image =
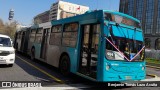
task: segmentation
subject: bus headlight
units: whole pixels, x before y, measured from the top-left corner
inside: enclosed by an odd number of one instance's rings
[[[106,65],[106,69],[107,71],[111,68],[110,67],[109,65]]]
[[[111,51],[107,50],[106,53],[106,55],[107,59],[112,60],[116,59],[115,58],[115,55],[113,51]]]
[[[142,66],[142,70],[146,69],[144,68],[146,67]]]

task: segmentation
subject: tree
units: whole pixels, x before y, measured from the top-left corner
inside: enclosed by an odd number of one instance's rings
[[[9,24],[10,23],[5,23],[5,25],[1,19],[0,20],[0,33],[3,34],[10,36],[13,40],[14,36],[14,35],[16,31],[17,21],[14,21]]]
[[[3,25],[4,25],[2,20],[0,18],[0,26]]]
[[[0,33],[2,33],[3,35],[5,26],[2,20],[1,18],[0,21]]]

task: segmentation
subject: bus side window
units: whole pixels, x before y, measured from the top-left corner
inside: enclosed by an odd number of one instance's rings
[[[50,39],[49,41],[50,45],[61,45],[61,41],[62,35],[61,30],[62,32],[62,25],[55,25],[57,26],[53,26],[51,30]]]
[[[42,36],[43,28],[38,28],[36,31],[36,33],[35,42],[40,43],[42,42]]]
[[[92,52],[92,53],[97,54],[98,52],[98,48],[99,40],[100,28],[100,24],[97,24],[93,26],[93,30],[92,43],[92,50],[91,48]]]
[[[71,47],[75,47],[77,42],[77,36],[78,32],[77,34],[78,28],[78,23],[68,23],[70,24],[65,24],[64,27],[64,29],[62,41],[62,45],[65,46]]]
[[[36,31],[35,29],[32,29],[30,35],[30,42],[34,42],[35,41],[35,37]]]

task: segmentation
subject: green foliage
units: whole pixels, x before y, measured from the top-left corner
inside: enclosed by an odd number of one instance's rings
[[[145,58],[146,62],[151,63],[160,64],[160,60],[159,60],[152,58],[146,58],[146,60]]]
[[[0,34],[4,34],[10,36],[13,40],[14,36],[14,35],[16,31],[16,27],[17,23],[18,22],[14,21],[10,23],[6,23],[4,25],[4,22],[0,19]]]

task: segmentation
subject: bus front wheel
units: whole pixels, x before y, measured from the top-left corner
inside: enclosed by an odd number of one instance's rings
[[[60,64],[60,71],[64,76],[68,76],[70,73],[70,61],[68,56],[67,55],[63,55],[65,56],[62,56]]]

